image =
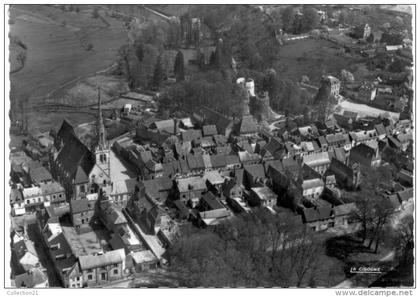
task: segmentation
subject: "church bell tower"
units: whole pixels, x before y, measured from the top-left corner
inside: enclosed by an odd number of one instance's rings
[[[97,88],[98,94],[98,115],[96,133],[97,138],[96,140],[97,142],[95,148],[95,155],[97,167],[98,165],[110,179],[110,151],[108,142],[106,138],[106,130],[103,121],[101,106],[100,87]]]

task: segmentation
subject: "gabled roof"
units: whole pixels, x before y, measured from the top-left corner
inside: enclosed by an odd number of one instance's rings
[[[212,136],[217,134],[217,129],[216,125],[205,125],[205,127],[204,125],[202,129],[203,131],[203,136]]]
[[[334,215],[337,216],[349,215],[353,212],[357,210],[357,207],[355,203],[353,201],[352,203],[348,203],[339,205],[334,207],[333,210]]]
[[[95,202],[87,199],[79,199],[75,200],[71,200],[70,203],[70,208],[72,213],[74,214],[86,211],[93,211],[93,210],[95,206]]]
[[[257,124],[254,119],[251,115],[246,115],[248,116],[243,116],[243,117],[240,122],[238,131],[240,135],[241,134],[249,134],[258,132],[258,129]]]
[[[118,264],[122,263],[125,259],[126,258],[122,256],[126,254],[125,253],[123,249],[119,249],[121,250],[117,250],[109,251],[101,255],[84,255],[79,257],[79,261],[81,269],[84,270],[101,267],[113,264]]]
[[[397,194],[401,202],[404,201],[406,201],[414,197],[413,194],[413,188],[409,188],[411,189],[407,189],[403,191],[397,192]]]
[[[159,132],[163,133],[172,134],[177,134],[179,131],[179,129],[176,123],[173,119],[167,119],[169,120],[156,121],[154,124]]]
[[[308,223],[309,222],[313,222],[321,220],[329,219],[331,216],[332,209],[331,205],[329,206],[325,206],[317,208],[305,208],[303,211],[304,220]]]
[[[346,154],[344,148],[340,147],[341,148],[334,148],[334,152],[335,158],[336,158],[341,161],[341,162],[346,163]]]
[[[326,152],[319,152],[321,153],[316,153],[311,155],[307,155],[303,156],[303,163],[308,165],[309,166],[316,166],[330,163],[330,159],[328,153]]]
[[[177,183],[178,188],[179,192],[186,192],[196,190],[203,190],[207,189],[205,182],[203,178],[198,176],[192,176],[194,177],[190,177],[181,179],[177,179],[176,183]]]
[[[186,142],[200,139],[202,138],[202,134],[201,130],[190,129],[186,131],[183,131],[181,134],[183,143],[184,142]]]
[[[226,167],[227,163],[226,162],[226,155],[222,154],[218,154],[214,155],[210,155],[210,160],[213,168],[217,169],[218,168],[222,168]]]
[[[206,192],[202,197],[202,198],[205,202],[212,210],[219,209],[224,209],[225,207],[218,201],[217,200],[215,196],[210,192]]]
[[[191,170],[200,170],[205,168],[205,167],[202,155],[198,154],[199,155],[193,154],[189,154],[186,156],[188,165]]]
[[[72,134],[68,134],[68,140],[58,154],[56,162],[61,165],[64,170],[69,173],[69,177],[72,179],[76,179],[76,174],[78,180],[86,183],[86,179],[95,164],[95,160],[90,151],[76,136]]]
[[[244,168],[245,172],[253,178],[259,178],[263,179],[266,177],[264,167],[262,164],[256,164],[252,165],[245,165]]]
[[[37,167],[39,168],[34,168],[30,170],[30,174],[32,179],[35,183],[39,183],[47,181],[51,181],[53,179],[50,172],[44,167]]]
[[[375,124],[375,128],[376,130],[378,135],[386,135],[386,130],[383,124],[381,123],[376,125]]]

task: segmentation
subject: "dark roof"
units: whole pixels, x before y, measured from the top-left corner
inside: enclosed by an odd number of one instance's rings
[[[258,128],[256,123],[254,119],[251,115],[247,115],[249,116],[244,116],[241,120],[239,125],[239,129],[238,130],[239,134],[249,134],[258,132]]]
[[[229,165],[240,164],[240,160],[238,155],[232,154],[228,155],[226,155],[226,164]]]
[[[23,201],[23,196],[21,191],[15,188],[13,189],[11,189],[10,198],[10,203],[19,202],[19,201]]]
[[[335,158],[332,158],[329,170],[333,172],[335,176],[341,180],[347,178],[345,177],[352,178],[353,174],[353,170],[348,166],[339,160]]]
[[[304,218],[306,222],[313,222],[321,220],[329,219],[331,216],[332,209],[331,205],[327,206],[323,206],[318,208],[305,208],[303,211]]]
[[[189,215],[189,210],[181,200],[176,200],[175,199],[174,204],[179,211],[182,217],[187,218]]]
[[[200,170],[205,168],[205,167],[202,155],[200,154],[190,154],[186,156],[188,165],[191,170],[196,170],[196,169]]]
[[[39,183],[47,181],[51,181],[53,179],[50,172],[44,167],[39,167],[30,170],[30,174],[32,179],[35,183]]]
[[[95,161],[90,151],[76,136],[72,134],[68,134],[68,140],[60,151],[55,161],[60,164],[63,168],[63,169],[69,173],[70,179],[76,179],[76,175],[78,181],[88,182],[87,176],[91,171],[95,163]]]
[[[201,130],[197,130],[191,129],[190,130],[184,131],[181,133],[182,137],[182,141],[184,142],[191,141],[195,140],[200,139],[202,138],[202,134]]]
[[[375,124],[375,128],[376,130],[378,135],[386,135],[386,130],[383,124],[381,123],[376,125]]]
[[[263,179],[266,177],[264,167],[262,164],[256,164],[252,165],[245,165],[244,168],[245,172],[253,178],[259,178]]]
[[[217,200],[215,196],[210,192],[206,192],[202,197],[202,198],[205,202],[212,210],[217,209],[221,209],[225,207],[218,201]]]
[[[226,167],[227,163],[226,162],[226,155],[221,154],[217,154],[215,155],[211,155],[210,157],[211,163],[213,168],[221,168]]]
[[[266,173],[267,174],[269,167],[272,167],[278,171],[283,172],[284,170],[284,168],[280,160],[269,160],[264,162],[264,165]]]
[[[319,138],[317,139],[321,147],[324,146],[328,146],[328,144],[324,136],[319,136],[321,137],[317,137]]]
[[[227,140],[226,136],[218,134],[217,135],[213,135],[213,138],[215,142],[218,146],[222,146],[226,145],[227,141]]]
[[[411,189],[407,189],[403,191],[397,192],[397,194],[401,202],[404,201],[406,201],[410,199],[411,198],[413,198],[413,188],[409,188]]]
[[[76,136],[73,126],[66,120],[68,119],[64,119],[60,128],[56,136],[62,139],[64,144],[68,143],[68,141],[70,141],[72,137],[72,136]]]
[[[203,131],[203,136],[212,136],[217,134],[217,129],[216,125],[205,125],[205,127],[204,125],[202,129]]]
[[[372,159],[375,155],[375,150],[372,148],[362,143],[363,144],[356,145],[358,146],[352,148],[350,152],[350,162],[358,162],[359,160],[358,156],[362,157],[366,159]]]
[[[91,201],[87,199],[79,199],[77,200],[71,200],[70,203],[70,207],[71,211],[73,214],[82,212],[87,211],[93,210],[95,205],[95,201]]]

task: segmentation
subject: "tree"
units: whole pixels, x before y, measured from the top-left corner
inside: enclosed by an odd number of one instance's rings
[[[316,9],[312,7],[304,6],[303,11],[302,24],[302,28],[303,32],[307,32],[319,26],[319,17]]]
[[[283,25],[283,30],[286,32],[290,33],[293,31],[295,18],[296,13],[295,12],[293,7],[291,6],[289,6],[283,10],[281,14],[281,17]]]
[[[178,52],[175,59],[174,70],[175,76],[177,81],[182,81],[185,79],[184,72],[184,60],[183,53],[180,51],[178,51]]]
[[[162,83],[164,79],[164,72],[162,66],[161,60],[161,56],[159,55],[156,62],[154,71],[152,79],[151,86],[153,89],[158,90]]]
[[[347,82],[352,82],[354,81],[354,77],[352,73],[351,72],[344,69],[342,69],[340,73],[341,79],[342,81]]]

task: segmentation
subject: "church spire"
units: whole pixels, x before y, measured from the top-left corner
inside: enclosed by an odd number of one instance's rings
[[[98,96],[98,111],[97,128],[98,146],[103,149],[106,148],[106,132],[103,121],[101,106],[100,88],[101,87],[97,86]]]

